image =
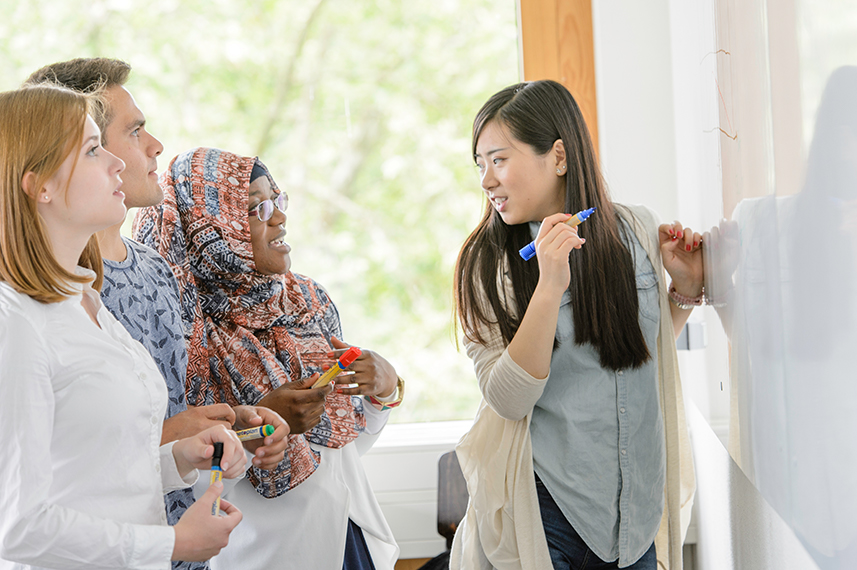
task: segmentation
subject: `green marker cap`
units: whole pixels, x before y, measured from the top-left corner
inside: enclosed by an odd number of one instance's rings
[[[265,437],[269,436],[273,434],[275,430],[274,426],[269,424],[265,424],[262,429],[264,437]]]

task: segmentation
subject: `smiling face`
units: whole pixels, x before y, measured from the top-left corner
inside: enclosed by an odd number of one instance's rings
[[[542,221],[545,217],[563,211],[565,200],[564,153],[557,154],[557,144],[545,155],[537,155],[530,146],[513,138],[504,125],[496,121],[490,121],[483,129],[477,141],[475,158],[480,174],[482,187],[492,205],[506,224],[512,225],[535,221]],[[557,168],[561,169],[563,175],[556,175]]]
[[[57,171],[46,183],[38,198],[39,210],[51,232],[56,236],[89,238],[92,234],[123,221],[126,211],[124,201],[125,195],[120,189],[122,182],[120,175],[124,168],[124,163],[101,146],[101,133],[92,117],[87,117],[81,146],[76,145]]]
[[[163,145],[145,129],[146,120],[131,94],[121,85],[108,88],[104,98],[104,102],[112,117],[105,130],[105,148],[125,162],[126,168],[122,175],[127,207],[145,207],[159,204],[163,198],[163,193],[158,183],[157,168],[157,157],[163,150]]]
[[[287,219],[285,213],[274,207],[272,217],[264,222],[259,220],[256,214],[249,216],[249,221],[252,249],[257,272],[265,275],[284,274],[289,271],[291,263],[289,255],[291,249],[289,245],[283,241],[286,234],[285,225]],[[261,176],[252,182],[249,187],[248,211],[257,207],[262,201],[272,199],[277,195],[266,176]]]

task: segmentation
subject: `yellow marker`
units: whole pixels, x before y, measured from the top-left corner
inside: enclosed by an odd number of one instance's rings
[[[222,480],[222,470],[220,466],[223,453],[223,442],[214,442],[214,450],[212,458],[211,477],[210,483],[213,484]],[[212,515],[219,515],[221,497],[218,495],[212,507]]]
[[[235,433],[242,442],[266,437],[272,435],[275,430],[274,426],[269,424],[265,425],[236,431]]]
[[[355,361],[359,357],[362,352],[358,347],[350,347],[331,368],[321,375],[311,388],[316,388],[327,385],[329,383],[341,372]]]

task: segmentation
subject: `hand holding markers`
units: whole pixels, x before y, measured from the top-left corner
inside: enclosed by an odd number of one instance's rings
[[[242,513],[227,501],[219,499],[223,489],[219,471],[217,479],[194,504],[189,507],[173,528],[176,536],[171,559],[189,561],[205,561],[216,555],[227,545],[230,533],[242,519]],[[245,459],[241,443],[234,432],[218,425],[189,438],[182,439],[173,444],[172,451],[180,474],[185,475],[193,468],[210,470],[215,454],[215,446],[222,447],[220,466],[223,476],[234,479],[244,471]],[[221,509],[225,516],[212,516],[212,512],[218,513]]]
[[[219,425],[205,430],[192,437],[185,438],[174,443],[172,451],[179,472],[183,477],[194,468],[208,470],[214,450],[214,443],[219,442],[223,444],[223,458],[222,465],[224,478],[234,478],[238,476],[244,471],[245,463],[245,457],[242,444],[234,432]]]
[[[274,410],[261,406],[242,406],[233,407],[237,418],[233,427],[246,449],[255,455],[251,460],[255,467],[268,470],[272,469],[283,460],[284,454],[288,444],[287,437],[291,430],[289,424]],[[253,432],[257,433],[255,437],[247,436]],[[241,433],[245,433],[243,438]]]
[[[550,293],[551,298],[559,298],[568,287],[571,277],[570,273],[569,258],[572,249],[580,249],[586,240],[579,237],[576,226],[580,223],[579,219],[588,210],[573,216],[566,213],[559,213],[546,217],[541,224],[538,234],[534,242],[538,257],[539,277],[537,288],[541,288]],[[521,251],[522,258],[528,252]]]
[[[596,208],[593,207],[586,210],[581,211],[576,214],[570,216],[563,223],[571,228],[575,228],[582,223],[595,212]],[[519,250],[519,254],[526,262],[536,255],[536,245],[538,238]],[[581,243],[586,241],[581,239]]]
[[[372,350],[362,349],[356,360],[350,365],[350,369],[353,373],[349,375],[342,375],[336,378],[336,393],[348,395],[358,395],[384,397],[391,395],[396,389],[398,378],[395,369],[388,361]],[[345,354],[354,349],[360,350],[345,343],[332,336],[331,343],[334,348],[327,356],[334,357],[338,354]]]

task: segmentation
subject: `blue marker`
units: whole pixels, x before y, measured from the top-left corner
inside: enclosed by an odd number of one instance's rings
[[[593,207],[582,211],[572,216],[566,221],[564,223],[572,227],[578,226],[595,212],[596,208]],[[520,255],[526,262],[536,254],[535,240],[530,243],[518,251]]]

